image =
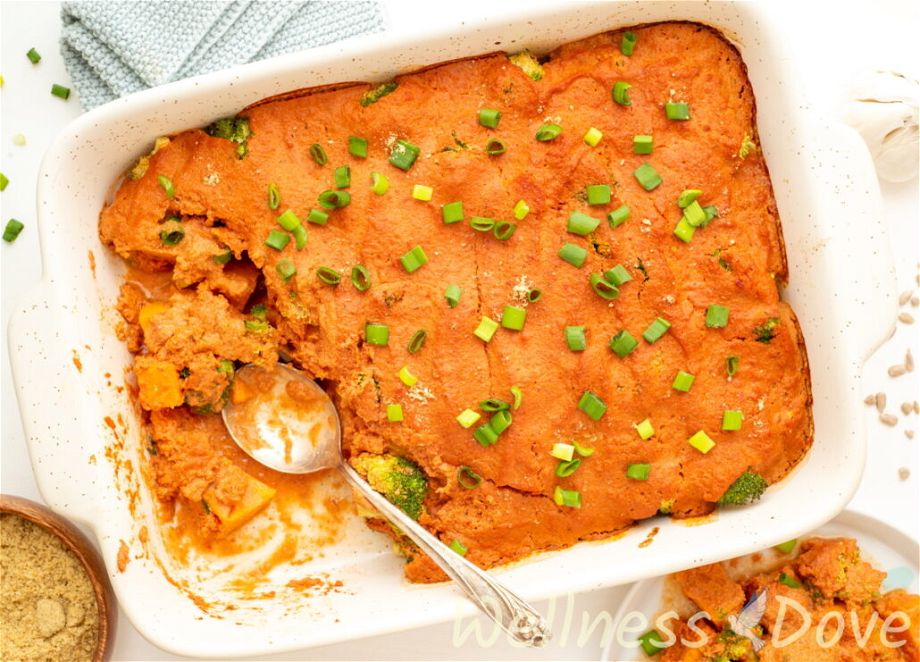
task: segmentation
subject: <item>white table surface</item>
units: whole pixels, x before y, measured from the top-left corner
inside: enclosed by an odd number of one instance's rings
[[[0,100],[0,168],[11,181],[0,197],[0,222],[15,217],[27,225],[17,242],[0,246],[3,329],[29,289],[40,280],[41,268],[35,221],[35,181],[42,155],[62,127],[81,112],[76,97],[64,102],[48,94],[52,82],[69,83],[58,49],[59,2],[4,2],[0,3],[0,72],[6,77]],[[829,3],[772,0],[770,10],[783,14],[788,46],[800,59],[808,94],[828,113],[836,114],[854,72],[875,68],[894,69],[918,77],[915,49],[920,27],[920,5],[910,1],[878,0],[848,3],[844,12]],[[920,430],[920,415],[903,416],[897,409],[902,401],[920,399],[920,372],[891,380],[885,371],[890,364],[901,363],[908,346],[920,359],[920,323],[911,326],[899,324],[893,337],[869,360],[865,372],[865,392],[886,391],[890,410],[902,420],[896,429],[879,424],[874,408],[868,408],[869,454],[865,475],[850,508],[880,517],[915,538],[920,537],[918,488],[920,435],[911,442],[904,434],[904,429]],[[540,651],[526,651],[500,641],[483,647],[472,638],[461,644],[456,641],[453,623],[330,646],[269,659],[598,659],[601,651],[599,629],[581,642],[578,636],[585,613],[592,619],[604,610],[612,614],[625,589],[613,588],[537,605],[547,614],[554,614],[554,643]],[[910,289],[920,292],[915,279],[920,265],[920,235],[918,231],[918,182],[881,186],[898,274],[899,292]],[[0,450],[0,486],[3,492],[40,500],[30,466],[8,366],[8,346],[2,342],[2,446]],[[461,3],[434,3],[386,2],[391,29],[408,34],[435,26],[447,26],[515,10],[512,2],[468,0]],[[143,639],[122,614],[118,628],[114,660],[179,660]],[[40,64],[33,67],[24,54],[33,45],[44,56]],[[12,135],[25,134],[26,146],[13,146]],[[912,471],[909,480],[899,480],[898,470],[904,466]],[[545,0],[527,0],[526,7],[553,5]],[[920,322],[920,308],[907,309]]]

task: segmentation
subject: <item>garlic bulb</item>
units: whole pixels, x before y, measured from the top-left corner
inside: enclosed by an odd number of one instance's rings
[[[874,161],[879,178],[891,182],[907,181],[917,176],[920,159],[920,131],[918,127],[918,98],[920,94],[920,86],[917,81],[891,71],[878,71],[858,79],[853,86],[853,100],[847,103],[844,110],[844,120],[862,135]]]

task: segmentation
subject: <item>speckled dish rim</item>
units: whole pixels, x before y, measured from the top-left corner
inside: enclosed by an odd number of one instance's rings
[[[129,619],[150,641],[172,652],[201,657],[257,656],[418,627],[474,613],[451,585],[414,586],[402,580],[399,561],[380,544],[369,557],[367,541],[356,537],[335,548],[335,576],[351,589],[327,595],[292,614],[282,605],[239,615],[236,621],[203,616],[186,595],[168,582],[152,554],[132,548],[140,522],[153,520],[154,507],[146,490],[130,488],[132,477],[122,459],[137,461],[139,431],[127,397],[113,398],[102,373],[121,375],[130,358],[112,331],[116,316],[111,307],[123,265],[99,245],[94,225],[113,182],[159,136],[206,123],[283,91],[350,80],[380,80],[433,63],[504,49],[542,51],[564,42],[630,25],[669,20],[695,20],[719,29],[737,45],[747,66],[758,104],[758,127],[783,223],[791,277],[784,296],[797,310],[808,349],[814,384],[815,446],[794,472],[752,507],[721,511],[702,527],[658,519],[644,521],[616,539],[581,544],[494,571],[527,600],[612,586],[744,554],[793,538],[832,519],[850,501],[862,475],[867,445],[860,381],[864,361],[892,331],[896,312],[895,278],[873,166],[865,147],[855,132],[809,106],[792,58],[782,44],[782,30],[754,3],[618,2],[571,5],[554,10],[514,9],[514,15],[409,38],[382,33],[158,87],[100,107],[68,124],[46,155],[39,178],[37,211],[44,269],[43,282],[10,324],[10,357],[31,459],[41,494],[55,511],[88,525],[98,538],[114,589]],[[125,419],[122,445],[111,451],[112,432],[102,418],[116,412]],[[119,573],[116,558],[123,539],[132,544],[131,562]],[[637,545],[653,527],[661,527],[653,544],[641,549]],[[81,352],[83,372],[74,371],[72,361]],[[87,251],[95,251],[96,268],[87,267]]]

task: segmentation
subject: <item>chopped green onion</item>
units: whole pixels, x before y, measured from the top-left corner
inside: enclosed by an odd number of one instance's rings
[[[167,246],[174,246],[181,242],[185,235],[185,231],[178,219],[173,219],[164,224],[164,228],[159,234],[160,239],[163,244]]]
[[[244,322],[244,326],[247,331],[253,331],[261,333],[267,331],[269,328],[269,324],[264,320],[247,320]]]
[[[268,188],[268,203],[269,209],[273,210],[277,210],[280,204],[280,194],[277,184],[271,183]]]
[[[517,224],[506,221],[499,221],[494,226],[492,231],[494,237],[502,241],[506,241],[512,237],[517,229]]]
[[[523,399],[523,392],[521,388],[517,386],[512,386],[510,390],[513,396],[513,402],[512,406],[513,410],[519,409],[522,403]]]
[[[160,185],[169,199],[174,199],[175,195],[175,191],[173,183],[170,178],[169,178],[164,175],[158,175],[157,179]]]
[[[494,413],[490,420],[489,425],[494,432],[499,435],[503,433],[512,424],[512,416],[509,410],[505,409]]]
[[[695,227],[700,227],[706,220],[706,213],[700,205],[698,201],[693,201],[685,208],[683,216],[689,224]]]
[[[474,331],[474,335],[487,343],[490,342],[495,333],[499,327],[499,324],[490,318],[483,316],[478,326]]]
[[[296,274],[296,267],[292,261],[286,258],[279,261],[276,265],[276,270],[279,276],[286,282],[293,276]]]
[[[572,351],[576,352],[585,351],[587,346],[585,326],[565,326],[565,337],[568,348]]]
[[[597,295],[606,300],[613,300],[619,296],[619,289],[608,281],[601,275],[594,273],[589,276],[589,281],[592,288]]]
[[[395,422],[402,422],[404,418],[403,410],[401,404],[388,404],[386,407],[387,420],[392,423]]]
[[[573,458],[575,450],[574,445],[566,443],[557,442],[553,444],[550,455],[555,458],[564,461],[569,461]]]
[[[7,186],[9,182],[9,180],[6,175],[1,172],[0,173],[0,191],[4,191]]]
[[[33,63],[31,64],[37,64],[41,60],[41,56],[35,48],[31,48],[26,54],[27,58]]]
[[[519,221],[524,219],[530,213],[530,208],[525,200],[521,199],[514,205],[513,212],[515,219]]]
[[[695,380],[695,376],[693,374],[680,370],[673,380],[672,387],[675,390],[683,392],[689,392]]]
[[[69,88],[58,84],[52,84],[51,91],[52,95],[65,100],[69,98],[71,91]]]
[[[462,289],[457,284],[449,284],[445,291],[445,298],[447,299],[449,307],[453,308],[458,305],[462,294]]]
[[[496,412],[510,409],[511,405],[507,402],[498,398],[490,398],[480,402],[479,405],[480,409],[487,412]]]
[[[706,215],[706,219],[701,225],[704,229],[713,219],[718,217],[719,215],[718,209],[714,205],[709,205],[702,208]]]
[[[368,141],[364,138],[353,136],[349,136],[348,141],[348,150],[350,154],[358,158],[365,159],[368,153]]]
[[[555,476],[562,478],[570,476],[578,469],[582,461],[581,459],[571,459],[567,461],[562,461],[558,463],[555,472]]]
[[[551,141],[558,137],[562,132],[562,128],[560,125],[553,123],[546,123],[539,128],[535,136],[537,141],[546,142]]]
[[[580,445],[577,441],[573,441],[572,444],[574,447],[577,454],[583,457],[589,457],[593,455],[595,451],[595,448],[584,447]]]
[[[212,260],[219,265],[225,265],[229,263],[234,257],[232,251],[227,250],[219,254],[212,256]]]
[[[654,428],[649,418],[647,418],[633,426],[642,440],[647,440],[655,434]]]
[[[688,189],[681,192],[678,199],[678,206],[683,209],[696,200],[702,195],[702,191],[697,189]]]
[[[475,430],[473,436],[474,438],[481,446],[486,447],[490,446],[496,443],[499,435],[492,428],[488,422]]]
[[[631,214],[630,208],[626,205],[622,205],[615,210],[609,212],[607,218],[608,222],[613,229],[617,227],[630,218]]]
[[[464,211],[463,202],[459,201],[445,204],[441,208],[443,224],[451,224],[461,222],[464,218]]]
[[[537,288],[533,288],[529,290],[527,295],[527,299],[529,303],[535,303],[539,301],[542,297],[542,290]]]
[[[268,310],[265,304],[260,303],[253,306],[250,310],[250,315],[256,318],[264,321],[267,317]]]
[[[554,492],[554,501],[558,506],[562,506],[574,508],[581,508],[582,504],[581,494],[575,490],[566,490],[556,485]]]
[[[623,265],[619,264],[604,273],[604,278],[615,286],[619,287],[632,280],[632,277]]]
[[[610,347],[620,358],[624,358],[633,352],[638,347],[638,342],[627,330],[623,329],[612,337],[610,343]]]
[[[423,249],[420,245],[417,245],[404,255],[400,257],[400,261],[406,272],[411,274],[423,266],[428,263],[428,258]]]
[[[797,580],[783,572],[781,572],[778,579],[779,583],[794,589],[798,589],[801,588],[801,584]]]
[[[363,292],[368,290],[371,285],[371,278],[369,270],[363,265],[354,265],[351,270],[351,280],[355,288],[359,291]]]
[[[351,181],[351,177],[350,166],[344,165],[336,168],[334,172],[334,185],[338,188],[346,188],[350,187]]]
[[[601,221],[580,211],[574,211],[569,217],[567,223],[567,232],[581,236],[586,236],[595,231]]]
[[[280,251],[284,249],[290,240],[290,236],[283,232],[276,230],[272,230],[268,236],[264,243],[271,248]]]
[[[381,196],[385,194],[389,187],[389,179],[384,175],[377,172],[371,172],[371,180],[372,184],[371,189],[374,194]]]
[[[486,153],[490,156],[498,156],[505,153],[507,149],[507,147],[503,141],[493,138],[488,141],[485,148]]]
[[[781,543],[775,546],[777,550],[784,554],[790,553],[795,547],[797,543],[797,539],[791,539],[791,540]]]
[[[25,135],[21,133],[17,133],[12,137],[12,141],[14,145],[19,146],[24,146],[26,143],[26,139]]]
[[[587,258],[588,253],[586,249],[577,245],[569,243],[563,245],[558,254],[561,259],[575,267],[580,268],[583,266]]]
[[[639,481],[647,481],[649,477],[651,465],[647,463],[637,463],[628,465],[626,473],[627,478]]]
[[[704,454],[708,453],[716,444],[702,429],[688,439],[688,443],[697,450]]]
[[[632,87],[631,84],[623,81],[617,81],[614,85],[611,92],[613,100],[619,105],[624,106],[630,106],[631,102],[629,94],[629,89]]]
[[[398,371],[398,376],[401,382],[406,386],[410,388],[414,386],[418,383],[418,378],[409,370],[408,366],[404,366]]]
[[[479,110],[478,119],[480,125],[489,128],[497,128],[502,115],[502,114],[499,110],[484,108]]]
[[[671,325],[667,320],[661,317],[657,317],[648,327],[643,333],[643,337],[647,342],[652,343],[656,342],[658,340],[670,329]]]
[[[334,287],[339,285],[342,277],[340,272],[330,267],[324,266],[320,266],[316,271],[317,278],[325,285],[334,286]]]
[[[647,191],[653,190],[662,184],[662,179],[655,169],[651,164],[645,163],[637,168],[634,172],[634,176],[641,186]]]
[[[663,649],[669,647],[663,644],[664,640],[656,630],[651,630],[641,636],[638,640],[644,652],[647,656],[652,657],[660,653]]]
[[[315,209],[311,209],[308,215],[307,220],[308,222],[319,225],[327,225],[329,218],[329,214],[323,211]]]
[[[741,430],[744,417],[742,410],[726,410],[723,412],[722,429],[724,431],[736,431]]]
[[[633,54],[637,40],[637,35],[631,31],[625,31],[621,37],[620,50],[623,55],[630,56]]]
[[[495,226],[495,221],[493,218],[473,216],[470,221],[470,226],[475,230],[481,232],[487,232],[492,231]]]
[[[720,305],[712,304],[707,307],[705,322],[705,325],[710,328],[722,328],[726,327],[728,322],[730,313],[729,308]]]
[[[476,473],[469,467],[464,465],[459,468],[457,472],[457,480],[460,485],[466,489],[474,489],[479,486],[482,480],[481,476]],[[479,418],[478,414],[469,409],[462,413],[470,412],[477,417],[469,425],[463,425],[468,428]]]
[[[481,415],[477,412],[471,409],[466,409],[455,418],[461,426],[468,429],[480,419]]]
[[[578,403],[578,408],[589,416],[592,420],[597,421],[603,416],[607,409],[607,406],[600,397],[590,391],[586,390],[583,393]]]
[[[744,134],[741,145],[738,151],[738,155],[741,160],[746,158],[757,149],[757,145],[749,134]]]
[[[394,81],[383,83],[366,91],[362,96],[359,102],[362,107],[366,107],[378,101],[383,97],[390,94],[397,89],[398,83]]]
[[[235,374],[235,369],[233,361],[225,359],[221,359],[218,364],[217,370],[219,373],[231,375]]]
[[[389,330],[388,325],[376,323],[366,323],[365,328],[365,341],[369,344],[380,346],[387,346],[389,338]]]
[[[4,229],[2,239],[8,243],[12,243],[17,238],[24,228],[24,224],[15,219],[9,219]]]
[[[505,305],[503,310],[501,322],[502,327],[512,330],[521,331],[524,327],[527,313],[526,309],[509,305]]]
[[[590,185],[586,186],[586,197],[589,205],[605,205],[610,203],[611,197],[611,187],[606,184],[601,184],[597,185]]]
[[[737,372],[739,365],[740,361],[739,357],[735,356],[729,356],[726,360],[726,373],[729,378],[733,377]]]
[[[603,133],[599,130],[593,127],[590,127],[584,136],[584,142],[592,147],[596,147],[599,143],[603,137]]]
[[[307,231],[302,225],[297,225],[291,232],[295,240],[295,247],[299,250],[305,247],[308,238]]]
[[[431,201],[433,194],[433,188],[431,187],[417,184],[413,186],[412,193],[412,197],[417,200],[424,201]]]
[[[412,354],[417,353],[421,349],[425,342],[427,337],[427,332],[423,329],[419,329],[411,337],[407,347],[407,351]]]
[[[683,102],[667,102],[665,106],[666,115],[669,120],[685,121],[690,119],[689,103]]]
[[[453,539],[449,544],[448,547],[453,551],[461,556],[466,556],[468,549],[462,542],[457,539]]]
[[[319,204],[326,209],[336,209],[346,207],[350,202],[351,198],[350,193],[346,191],[330,190],[324,190],[318,197]]]
[[[310,146],[309,151],[311,157],[317,165],[322,166],[326,165],[328,162],[328,158],[325,151],[321,145],[317,143],[315,143]]]
[[[644,155],[653,154],[654,145],[653,136],[647,135],[636,135],[633,139],[633,150],[634,154]]]
[[[277,217],[276,221],[284,230],[291,231],[297,226],[301,225],[301,221],[292,210],[288,209]]]
[[[389,162],[396,167],[404,171],[408,171],[412,166],[420,154],[420,148],[410,142],[403,140],[397,140],[389,156]]]
[[[677,224],[673,232],[673,234],[686,243],[689,243],[693,238],[696,228],[689,223],[685,217],[682,217]]]

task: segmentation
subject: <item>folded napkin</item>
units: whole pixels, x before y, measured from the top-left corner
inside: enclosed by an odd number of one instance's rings
[[[254,0],[211,1],[205,0],[150,0],[135,2],[92,0],[64,2],[62,8],[63,28],[61,42],[62,55],[84,108],[89,109],[130,93],[183,78],[265,58],[330,43],[354,35],[382,30],[385,25],[379,3],[370,1],[330,1]]]

